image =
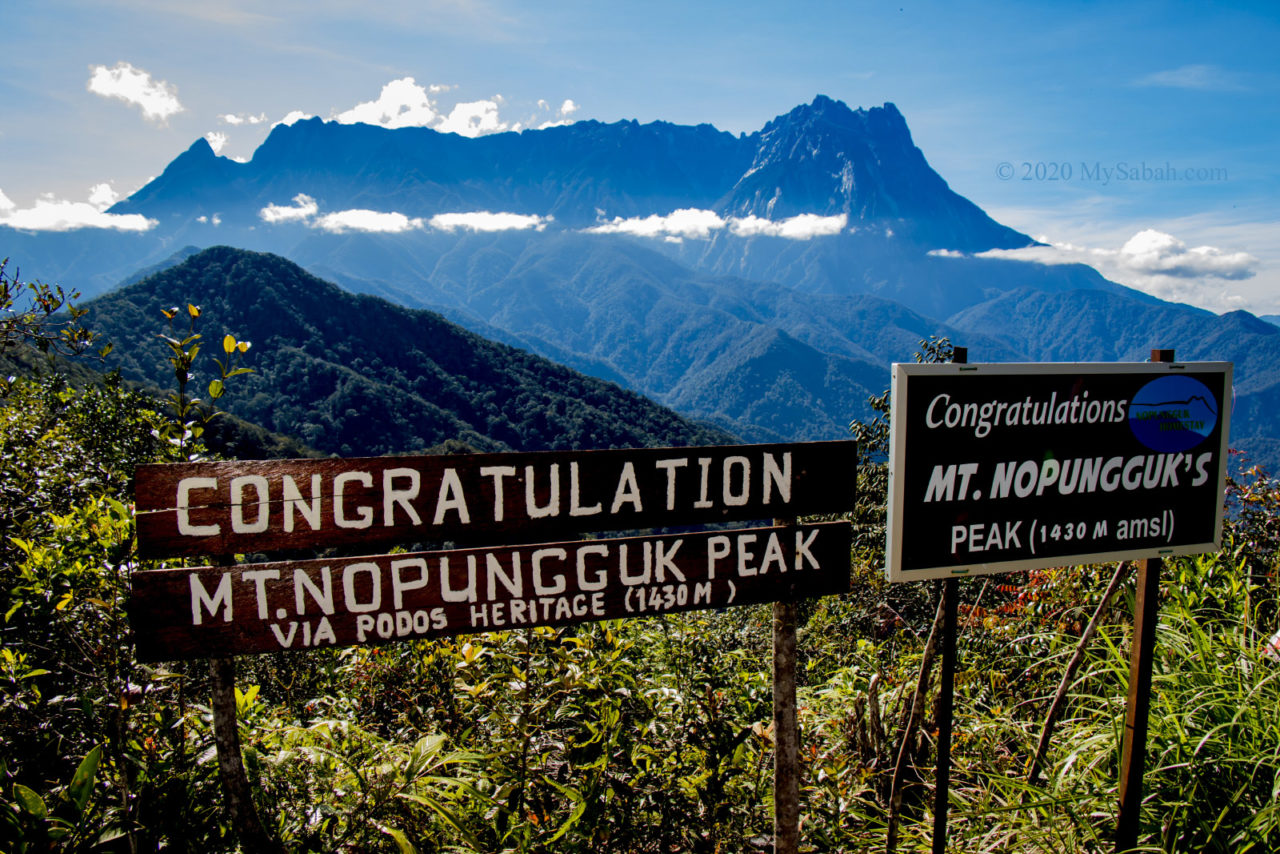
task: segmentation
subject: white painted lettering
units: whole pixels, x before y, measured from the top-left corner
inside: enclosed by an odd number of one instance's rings
[[[343,472],[334,478],[334,522],[339,528],[360,529],[371,527],[373,518],[373,508],[366,506],[357,507],[357,520],[348,519],[345,514],[344,495],[346,484],[355,483],[370,489],[373,483],[371,474],[367,472]]]
[[[203,610],[207,610],[210,617],[215,617],[220,606],[223,610],[222,617],[224,622],[231,622],[233,615],[231,580],[232,576],[228,573],[220,576],[217,588],[211,596],[201,581],[197,573],[189,573],[189,582],[191,597],[192,625],[201,625],[203,621]]]
[[[489,466],[480,468],[480,476],[493,478],[494,498],[494,505],[493,518],[495,522],[504,521],[504,511],[505,507],[503,482],[506,477],[514,477],[517,473],[515,466]]]
[[[446,512],[453,510],[458,514],[459,522],[463,524],[470,524],[470,519],[464,491],[460,480],[455,469],[447,467],[443,472],[433,524],[438,525],[443,523]]]
[[[750,488],[750,462],[746,457],[738,456],[732,456],[725,459],[723,465],[723,473],[722,496],[725,506],[742,506],[746,504],[749,498]],[[733,486],[733,470],[735,466],[741,470],[740,491],[734,493]]]
[[[564,549],[556,548],[545,548],[534,551],[531,559],[533,580],[535,592],[540,596],[557,594],[563,592],[567,586],[563,575],[556,576],[554,584],[545,584],[542,573],[542,560],[552,558],[564,561],[568,555]]]
[[[332,580],[330,567],[326,566],[321,568],[322,588],[317,587],[312,581],[307,572],[302,569],[295,569],[294,574],[295,608],[297,615],[301,616],[307,613],[303,595],[304,590],[308,592],[324,614],[331,616],[334,612],[334,606]]]
[[[368,562],[348,564],[343,570],[343,579],[344,601],[347,610],[352,613],[360,613],[377,611],[381,606],[381,571],[376,563]],[[356,578],[359,573],[369,573],[371,589],[369,602],[363,603],[359,601],[356,594]]]
[[[231,523],[233,532],[239,534],[261,533],[267,530],[269,522],[269,500],[267,479],[260,475],[246,475],[233,478],[230,485],[231,495]],[[252,523],[246,523],[244,516],[244,490],[245,486],[252,486],[255,492],[258,511],[256,520]]]
[[[408,517],[412,525],[420,526],[422,521],[411,502],[418,497],[420,486],[420,475],[417,469],[405,468],[386,469],[383,474],[383,503],[384,527],[394,527],[394,513],[396,505],[400,506]],[[396,478],[408,478],[408,485],[403,488],[396,488],[395,483]]]
[[[580,501],[579,464],[575,461],[570,463],[570,516],[574,517],[596,515],[602,512],[602,505],[598,503],[587,506],[581,506]]]
[[[313,473],[310,477],[311,496],[308,503],[303,497],[292,475],[284,475],[282,479],[284,522],[284,530],[291,533],[295,528],[294,518],[295,512],[301,514],[312,530],[319,530],[321,523],[321,476]]]
[[[391,561],[392,586],[393,594],[393,607],[398,611],[404,607],[403,600],[404,592],[425,587],[428,582],[428,569],[425,558],[403,558]],[[407,581],[402,576],[403,571],[411,568],[417,570],[417,578],[413,581]]]
[[[266,580],[277,580],[281,577],[278,569],[269,570],[248,570],[241,573],[241,580],[255,585],[256,599],[259,619],[268,620],[268,605],[265,584]]]
[[[633,462],[628,461],[624,465],[610,510],[610,514],[617,514],[624,503],[631,503],[634,511],[639,512],[643,511],[641,496],[636,479]]]
[[[189,514],[191,506],[190,493],[197,490],[217,490],[217,479],[209,477],[188,477],[180,480],[178,484],[176,505],[178,530],[181,535],[202,537],[207,536],[217,536],[220,532],[220,526],[215,524],[211,525],[191,525]]]

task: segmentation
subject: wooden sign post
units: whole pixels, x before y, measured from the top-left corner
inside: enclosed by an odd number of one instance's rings
[[[798,840],[798,747],[794,678],[796,598],[848,592],[851,523],[793,524],[798,515],[852,511],[856,495],[856,444],[844,441],[741,446],[315,460],[202,462],[139,467],[136,474],[138,552],[141,557],[215,556],[336,547],[348,552],[394,544],[468,542],[472,548],[437,548],[406,553],[135,572],[129,609],[140,661],[211,657],[230,663],[230,655],[392,642],[529,626],[549,626],[769,602],[775,607],[775,847],[793,853]],[[576,533],[740,522],[775,518],[785,525],[592,540],[554,540]]]

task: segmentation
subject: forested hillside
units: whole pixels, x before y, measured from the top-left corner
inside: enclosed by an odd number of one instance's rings
[[[725,440],[725,433],[691,422],[613,384],[594,379],[525,352],[483,339],[427,311],[403,309],[374,297],[353,295],[314,277],[280,257],[217,246],[88,304],[87,324],[116,345],[108,360],[126,376],[165,388],[173,383],[162,334],[186,335],[188,303],[200,306],[199,328],[215,350],[225,331],[251,343],[253,374],[241,377],[241,391],[224,402],[229,412],[323,451],[348,456],[420,451],[456,439],[477,450],[618,447],[702,444]],[[166,329],[162,309],[181,307],[175,330]]]

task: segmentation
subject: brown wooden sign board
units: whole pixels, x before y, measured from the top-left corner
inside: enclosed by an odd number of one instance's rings
[[[606,531],[764,519],[849,510],[854,507],[856,452],[853,441],[652,449],[300,460],[206,462],[139,466],[135,478],[138,551],[142,558],[265,552],[274,550],[448,540],[481,543],[499,539],[534,541],[581,531]]]
[[[353,645],[366,645],[534,626],[553,626],[844,593],[849,587],[851,527],[847,521],[818,524],[348,558],[135,572],[131,612],[139,661],[147,662]]]

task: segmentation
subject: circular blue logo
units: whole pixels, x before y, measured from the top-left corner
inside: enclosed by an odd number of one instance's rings
[[[1218,422],[1219,410],[1215,397],[1208,387],[1192,377],[1171,374],[1149,382],[1135,394],[1129,405],[1129,424],[1136,438],[1145,446],[1155,451],[1168,453],[1186,451],[1198,445],[1212,433]]]

